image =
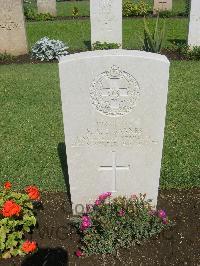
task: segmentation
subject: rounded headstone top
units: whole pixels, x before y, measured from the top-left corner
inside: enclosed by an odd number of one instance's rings
[[[137,58],[142,58],[152,60],[160,61],[164,63],[170,64],[170,63],[167,57],[163,55],[159,54],[142,51],[136,50],[132,50],[116,49],[112,49],[110,50],[100,50],[90,51],[78,53],[73,54],[61,57],[59,61],[59,64],[75,60],[80,60],[88,58],[98,57],[121,56]]]

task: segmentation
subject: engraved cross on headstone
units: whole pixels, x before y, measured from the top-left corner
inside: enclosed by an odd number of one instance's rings
[[[128,95],[128,91],[127,84],[124,84],[124,82],[118,78],[114,78],[107,80],[107,82],[102,86],[101,93],[102,97],[108,98],[109,102],[110,100],[110,105],[112,109],[119,109],[120,105],[120,101],[124,100],[123,99],[123,97],[127,97]]]
[[[117,165],[116,158],[116,153],[114,150],[112,153],[112,165],[110,166],[101,166],[99,167],[99,171],[112,171],[112,191],[109,192],[117,192],[117,171],[120,170],[128,170],[129,172],[130,168],[130,165],[125,166],[119,165]]]

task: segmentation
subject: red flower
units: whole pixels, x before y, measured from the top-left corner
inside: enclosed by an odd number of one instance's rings
[[[9,200],[5,202],[3,206],[2,213],[4,217],[11,217],[15,215],[17,215],[18,216],[21,210],[21,207],[13,201],[11,200]]]
[[[35,251],[37,247],[37,245],[35,241],[32,241],[32,242],[28,240],[26,240],[22,245],[22,250],[27,253],[29,253]]]
[[[30,199],[35,200],[39,200],[40,198],[40,193],[37,187],[35,186],[30,186],[25,189],[25,190],[27,193]]]
[[[79,257],[83,256],[83,253],[79,248],[75,253],[77,257]]]
[[[12,184],[8,181],[4,183],[4,187],[7,191],[8,190],[12,187]]]

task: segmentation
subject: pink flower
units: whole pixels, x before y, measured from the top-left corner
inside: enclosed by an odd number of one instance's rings
[[[95,205],[99,206],[101,203],[102,202],[98,199],[95,201]]]
[[[107,199],[107,198],[111,196],[112,193],[110,192],[104,192],[106,193],[102,193],[99,197],[98,199],[101,201],[103,201]]]
[[[158,217],[162,219],[165,218],[166,218],[166,212],[163,210],[159,210],[158,213]]]
[[[79,257],[83,256],[83,253],[79,248],[75,253],[77,257]]]
[[[118,213],[118,215],[122,217],[123,216],[125,215],[125,210],[121,209]]]
[[[102,193],[101,196],[100,194],[97,200],[95,201],[95,205],[98,206],[109,197],[110,197],[112,193],[110,192],[104,192],[106,193]]]
[[[83,217],[82,215],[82,222],[80,228],[82,231],[83,231],[90,227],[91,225],[91,220],[89,216],[84,215]]]

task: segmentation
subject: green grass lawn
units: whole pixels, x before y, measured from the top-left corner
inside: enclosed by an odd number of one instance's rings
[[[70,48],[70,51],[84,50],[88,50],[90,45],[90,24],[89,20],[70,20],[66,21],[32,22],[27,22],[27,34],[28,38],[29,46],[30,47],[38,40],[43,37],[46,36],[64,41]],[[123,19],[123,47],[131,49],[140,49],[141,45],[141,40],[139,40],[143,38],[143,19],[139,18],[135,18],[131,19]],[[186,42],[188,27],[188,18],[179,19],[175,19],[169,18],[166,21],[166,28],[167,36],[166,47],[172,46],[171,40],[185,40]],[[149,23],[152,29],[155,23],[155,19],[151,18],[152,19],[148,19]],[[162,25],[162,18],[161,23]]]
[[[90,6],[89,1],[68,1],[64,2],[57,2],[57,15],[60,16],[72,16],[72,11],[74,7],[77,7],[79,11],[79,16],[89,16],[90,14]],[[173,12],[178,14],[185,11],[185,6],[186,0],[173,0]],[[152,11],[153,9],[153,0],[146,0],[146,1],[149,5],[149,10]],[[32,0],[33,4],[31,5],[35,8],[36,8],[36,4],[34,0]],[[137,2],[140,0],[130,0],[133,2]],[[27,6],[27,4],[24,5]]]
[[[72,12],[74,7],[77,7],[79,11],[79,16],[89,16],[90,12],[90,5],[89,1],[71,1],[69,2],[63,2],[57,3],[57,15],[60,16],[72,16]]]
[[[72,16],[72,11],[74,7],[77,7],[79,10],[79,15],[82,16],[89,16],[90,12],[89,11],[90,7],[89,5],[89,1],[72,1],[68,2],[65,2],[57,3],[57,12],[58,16]],[[185,4],[186,0],[173,0],[173,12],[177,13],[184,12],[185,10]],[[154,9],[153,8],[153,0],[146,0],[146,1],[149,5],[150,10]],[[137,2],[140,0],[132,0],[132,2]]]
[[[60,97],[58,70],[57,64],[24,64],[20,65],[8,65],[0,66],[0,103],[1,107],[0,112],[0,139],[1,143],[0,156],[1,165],[0,170],[1,181],[10,179],[16,184],[16,188],[21,188],[25,185],[34,183],[42,189],[49,190],[65,190],[65,184],[60,161],[60,155],[63,159],[63,154],[58,147],[62,147],[60,143],[64,143],[64,138]],[[161,177],[161,188],[200,186],[199,169],[200,150],[199,143],[199,110],[198,101],[199,97],[200,71],[200,62],[187,61],[172,63],[171,67],[169,93],[163,157]]]

